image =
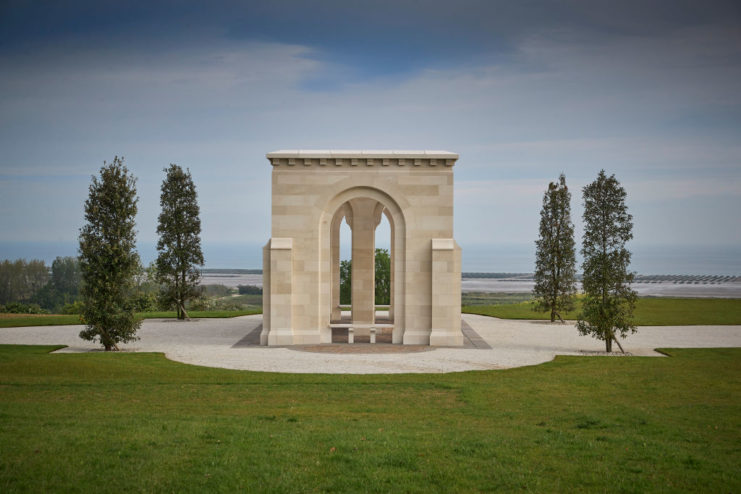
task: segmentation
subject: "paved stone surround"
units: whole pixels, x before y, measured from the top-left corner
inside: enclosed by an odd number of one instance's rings
[[[253,345],[238,345],[262,323],[262,315],[248,316],[230,319],[204,319],[188,322],[169,320],[145,320],[139,332],[141,340],[121,346],[124,351],[163,352],[169,359],[195,365],[259,371],[309,373],[432,373],[495,369],[534,365],[552,360],[557,355],[600,355],[605,344],[590,337],[579,336],[573,324],[552,324],[541,321],[514,321],[464,314],[463,319],[492,349],[458,348],[430,348],[426,351],[412,353],[338,354],[295,351],[284,347],[273,348]],[[637,356],[662,356],[654,348],[741,347],[741,326],[667,326],[663,327],[643,327],[622,342],[626,351]],[[0,328],[0,344],[60,344],[69,345],[62,353],[100,351],[100,346],[80,339],[78,335],[83,326],[48,326],[44,327]]]

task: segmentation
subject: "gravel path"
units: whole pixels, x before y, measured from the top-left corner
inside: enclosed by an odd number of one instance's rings
[[[314,352],[285,347],[272,348],[238,344],[262,323],[262,315],[225,319],[203,319],[186,322],[158,319],[145,320],[138,333],[140,340],[120,347],[123,351],[164,352],[169,359],[190,364],[245,370],[306,373],[430,373],[507,368],[538,364],[552,360],[557,354],[578,355],[591,354],[603,351],[604,343],[588,337],[579,336],[573,324],[553,324],[541,321],[514,321],[467,314],[462,317],[492,348],[486,349],[436,348],[429,351],[409,353],[372,353]],[[639,328],[638,333],[620,341],[627,352],[640,356],[659,356],[654,347],[741,347],[741,326],[660,326]],[[83,352],[100,350],[100,345],[82,341],[78,335],[83,326],[44,326],[46,327],[0,328],[0,344],[63,344],[69,346],[59,352]]]

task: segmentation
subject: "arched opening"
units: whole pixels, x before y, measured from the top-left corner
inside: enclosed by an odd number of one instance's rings
[[[358,343],[368,339],[371,331],[376,335],[376,342],[403,343],[403,316],[399,317],[398,307],[403,307],[404,293],[403,289],[404,271],[403,252],[405,224],[401,210],[393,200],[381,191],[368,188],[348,189],[333,199],[326,211],[334,211],[330,221],[323,220],[322,238],[326,239],[329,249],[320,250],[329,254],[327,261],[331,265],[328,295],[328,326],[345,329],[348,325],[353,325]],[[342,309],[347,297],[341,297],[341,275],[343,261],[351,260],[351,309],[343,315]],[[380,249],[386,263],[385,293],[379,293],[387,303],[376,303],[376,249]],[[329,342],[335,340],[329,327],[323,340]],[[345,223],[350,230],[349,234],[344,228]]]
[[[339,279],[339,302],[343,316],[340,320],[349,320],[352,302],[351,277],[352,253],[352,231],[346,217],[343,217],[340,228],[339,245],[340,256]]]
[[[392,282],[393,278],[393,263],[392,244],[391,240],[392,236],[391,226],[387,211],[384,207],[384,212],[376,229],[375,238],[375,322],[383,324],[393,324],[392,300],[393,286]],[[391,342],[391,331],[381,328],[378,332],[377,342]]]

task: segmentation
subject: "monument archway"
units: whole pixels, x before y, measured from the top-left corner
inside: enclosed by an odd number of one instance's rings
[[[375,231],[383,215],[387,216],[391,229],[390,255],[391,259],[391,288],[389,310],[389,319],[393,322],[392,343],[403,343],[404,312],[396,319],[394,308],[405,306],[403,301],[405,273],[404,241],[406,234],[406,226],[403,211],[393,199],[382,191],[369,187],[355,187],[344,191],[333,198],[328,203],[325,210],[332,219],[328,224],[324,217],[320,225],[320,234],[323,239],[328,239],[331,266],[330,283],[330,322],[340,322],[339,277],[339,225],[344,217],[352,232],[352,324],[357,327],[356,334],[367,335],[369,327],[375,323]],[[331,225],[328,233],[325,229],[327,224]]]
[[[263,249],[263,329],[260,342],[265,345],[281,345],[331,343],[333,325],[339,320],[339,228],[344,217],[353,234],[353,306],[351,327],[360,333],[375,329],[374,282],[375,229],[383,214],[388,218],[391,230],[391,295],[392,343],[460,346],[464,342],[460,328],[460,248],[453,239],[453,166],[458,158],[457,154],[439,151],[278,151],[266,155],[272,166],[272,237]]]

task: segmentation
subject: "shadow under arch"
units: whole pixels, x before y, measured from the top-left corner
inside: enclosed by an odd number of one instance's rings
[[[325,342],[331,342],[331,330],[329,326],[333,313],[333,291],[339,283],[338,270],[333,269],[333,256],[338,254],[339,244],[332,241],[338,232],[342,218],[352,213],[347,203],[353,199],[362,198],[372,199],[383,206],[382,213],[386,215],[389,221],[391,233],[392,270],[391,301],[393,324],[392,343],[403,344],[405,321],[406,240],[406,222],[403,210],[398,201],[385,191],[370,186],[355,186],[343,190],[327,201],[322,210],[319,227],[320,231],[319,239],[320,265],[326,267],[320,270],[320,316],[322,323],[321,328],[324,333],[320,339]]]

